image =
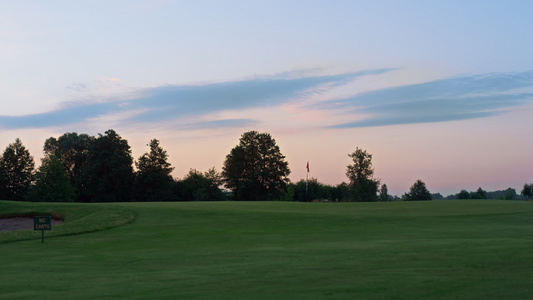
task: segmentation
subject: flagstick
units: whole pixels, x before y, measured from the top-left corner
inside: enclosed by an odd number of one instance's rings
[[[308,174],[307,172],[306,181],[306,192],[305,194],[306,202],[308,201],[307,197],[308,191]]]
[[[308,182],[309,168],[309,164],[307,161],[307,167],[306,180],[306,184],[305,199],[306,203],[308,200]]]

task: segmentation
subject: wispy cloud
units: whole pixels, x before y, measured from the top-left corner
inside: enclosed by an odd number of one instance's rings
[[[197,129],[248,126],[258,123],[251,118],[211,119],[204,116],[226,111],[268,107],[273,107],[350,82],[359,77],[386,73],[395,69],[378,69],[334,75],[294,77],[287,74],[246,80],[194,85],[171,85],[137,90],[132,96],[122,97],[109,96],[108,98],[96,97],[94,101],[64,103],[59,109],[44,113],[18,116],[0,116],[0,128],[9,129],[57,127],[100,119],[107,116],[112,116],[124,123],[154,123],[165,121],[184,120],[178,127],[184,129]],[[487,117],[500,114],[511,107],[522,105],[533,100],[533,71],[518,73],[496,73],[455,77],[417,84],[389,88],[363,93],[344,99],[322,101],[318,104],[314,104],[311,108],[328,111],[341,110],[346,117],[354,116],[353,122],[333,123],[329,128],[350,128],[451,121]],[[82,83],[74,87],[82,93],[85,87]],[[361,115],[368,116],[361,120]]]
[[[341,109],[350,113],[358,115],[359,120],[333,125],[332,128],[345,128],[368,127],[407,124],[437,122],[461,120],[493,116],[500,114],[510,107],[521,105],[533,100],[533,93],[518,91],[533,87],[533,71],[518,73],[493,73],[489,74],[455,77],[418,84],[397,87],[378,90],[361,94],[345,99],[329,101],[319,104],[320,109]],[[366,119],[360,120],[361,113],[369,115]]]
[[[49,112],[38,114],[34,114],[18,116],[0,116],[0,128],[14,129],[23,128],[36,128],[67,125],[75,123],[92,118],[107,114],[111,112],[119,112],[120,108],[120,104],[115,102],[109,103],[93,103],[89,104],[85,103],[67,104],[63,106],[63,108]]]
[[[272,106],[284,103],[295,97],[300,97],[318,90],[325,85],[339,86],[351,81],[358,77],[369,75],[378,75],[394,69],[379,69],[377,70],[366,70],[358,72],[323,76],[312,76],[295,78],[285,75],[237,81],[197,85],[171,85],[139,90],[136,96],[124,101],[114,101],[110,99],[104,102],[92,103],[83,102],[66,104],[61,108],[50,112],[21,116],[0,116],[0,128],[27,128],[60,126],[75,123],[110,114],[118,114],[128,111],[136,111],[134,116],[129,115],[125,121],[138,122],[155,122],[173,120],[182,117],[198,116],[220,111]],[[235,122],[229,119],[227,123],[219,123],[219,125],[227,125]],[[84,86],[76,85],[77,90]]]

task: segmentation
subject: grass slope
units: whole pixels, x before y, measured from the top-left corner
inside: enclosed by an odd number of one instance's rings
[[[42,244],[36,240],[1,244],[0,299],[230,299],[522,299],[533,298],[533,290],[530,280],[533,276],[533,203],[508,201],[432,201],[428,202],[352,203],[221,202],[217,203],[127,203],[119,205],[135,210],[136,221],[128,225],[89,234],[52,238]]]
[[[121,206],[105,204],[85,204],[63,203],[36,203],[30,202],[0,201],[0,217],[19,216],[27,216],[31,217],[41,215],[46,215],[59,216],[65,221],[65,225],[53,226],[51,231],[45,233],[46,238],[69,235],[73,235],[98,231],[116,227],[133,221],[135,217],[134,210]],[[0,244],[2,243],[33,239],[41,239],[41,232],[30,230],[19,230],[15,231],[0,233]]]

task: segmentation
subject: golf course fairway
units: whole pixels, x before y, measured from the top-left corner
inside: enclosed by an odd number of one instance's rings
[[[355,203],[233,202],[187,202],[94,204],[20,203],[0,201],[0,207],[12,214],[18,209],[24,212],[55,212],[65,216],[65,223],[45,233],[45,242],[41,244],[41,234],[32,230],[0,233],[0,299],[319,299],[533,299],[533,202],[488,200],[448,201]]]

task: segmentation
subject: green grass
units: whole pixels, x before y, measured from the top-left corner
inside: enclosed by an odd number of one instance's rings
[[[41,215],[51,215],[63,219],[67,225],[52,226],[53,231],[45,231],[45,238],[79,234],[99,231],[123,225],[133,221],[135,217],[135,212],[131,209],[123,206],[99,204],[47,203],[17,202],[11,201],[0,201],[0,217],[19,216],[27,216],[31,217]],[[0,244],[2,243],[33,239],[41,239],[41,232],[30,230],[19,230],[8,232],[0,233]]]
[[[61,236],[48,239],[42,245],[38,239],[0,244],[0,299],[290,299],[533,299],[533,202],[485,201],[442,201],[375,203],[288,203],[284,202],[150,203],[126,203],[117,205],[127,211],[135,210],[136,220],[127,225],[88,234]],[[93,218],[117,206],[74,204],[70,209],[82,207],[76,220]],[[83,217],[82,210],[95,209]],[[68,217],[65,224],[53,229],[70,226]]]

